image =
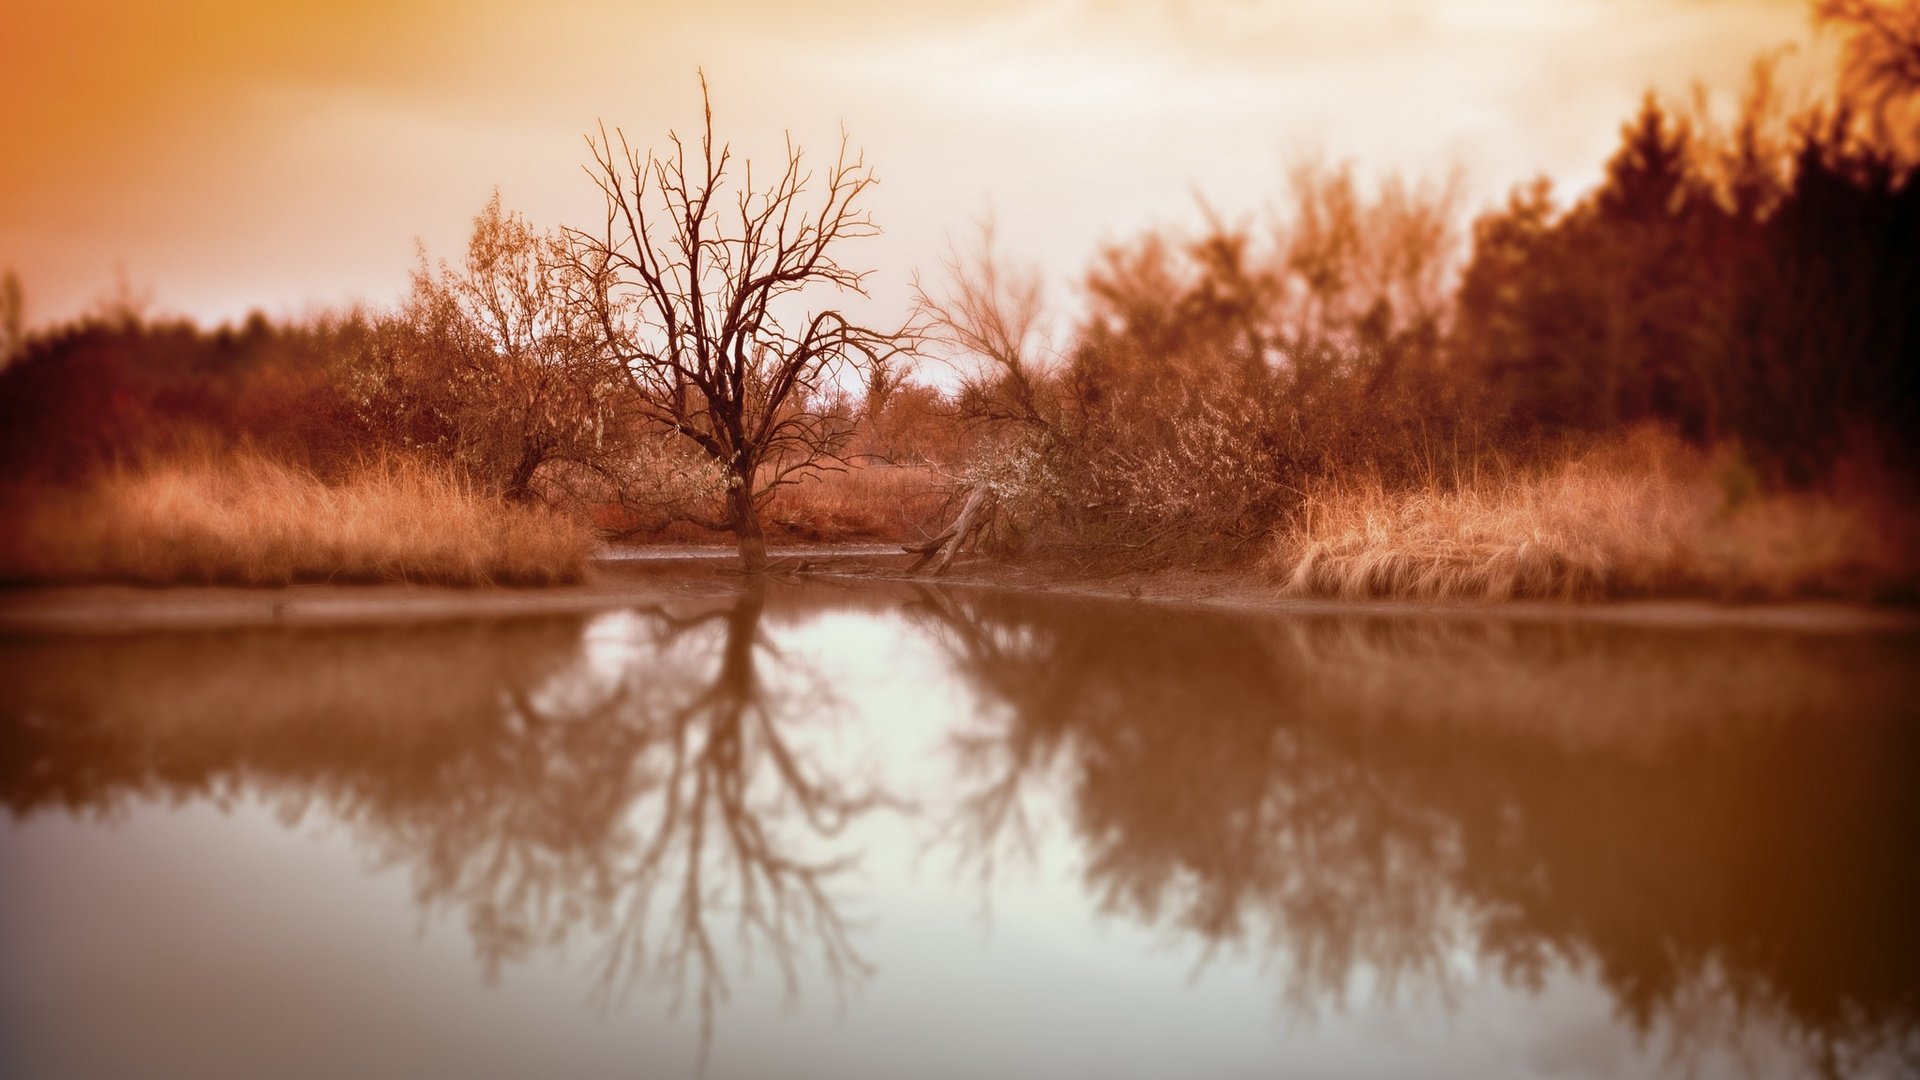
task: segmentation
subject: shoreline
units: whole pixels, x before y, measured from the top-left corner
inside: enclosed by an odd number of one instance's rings
[[[725,598],[737,592],[740,572],[722,564],[732,552],[724,549],[628,550],[591,562],[586,581],[573,585],[456,587],[416,584],[312,584],[277,587],[89,585],[29,586],[0,590],[0,637],[91,636],[182,631],[367,625],[577,615],[669,601]],[[1353,600],[1290,597],[1255,573],[1227,571],[1154,571],[1088,579],[1029,565],[966,561],[939,578],[906,575],[905,559],[868,545],[855,549],[814,545],[773,551],[772,581],[907,584],[939,588],[1006,591],[1284,616],[1354,616],[1537,622],[1578,621],[1668,629],[1730,628],[1808,633],[1920,633],[1920,611],[1827,601],[1734,604],[1701,599],[1641,599],[1583,603],[1557,601],[1445,602],[1385,599]]]
[[[1241,571],[1152,571],[1081,580],[1023,566],[957,564],[959,571],[936,579],[881,573],[819,575],[846,580],[913,582],[959,588],[1030,592],[1073,597],[1144,602],[1170,607],[1240,611],[1281,616],[1321,616],[1605,623],[1665,629],[1732,628],[1817,633],[1920,633],[1920,611],[1835,601],[1807,600],[1742,604],[1692,598],[1642,598],[1587,602],[1540,600],[1476,601],[1436,601],[1386,598],[1362,600],[1292,596],[1257,574]]]

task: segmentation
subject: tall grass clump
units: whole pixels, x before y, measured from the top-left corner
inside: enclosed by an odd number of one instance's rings
[[[580,580],[597,541],[587,526],[545,508],[505,504],[476,490],[446,469],[398,456],[365,462],[330,484],[304,470],[249,451],[221,455],[203,454],[109,468],[80,489],[12,495],[17,529],[0,543],[0,578],[18,582],[116,581],[155,585],[186,584],[278,585],[299,582],[414,582],[459,585],[540,585]]]
[[[1262,567],[1294,595],[1346,598],[1589,600],[1652,595],[1753,599],[1822,597],[1871,600],[1912,596],[1919,576],[1910,549],[1900,538],[1910,533],[1865,499],[1811,494],[1752,494],[1727,481],[1739,473],[1738,462],[1687,451],[1659,437],[1642,435],[1546,469],[1499,469],[1414,488],[1392,488],[1375,479],[1328,482],[1312,492],[1272,541]]]

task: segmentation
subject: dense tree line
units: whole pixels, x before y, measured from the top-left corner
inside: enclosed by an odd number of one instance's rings
[[[1864,440],[1914,466],[1904,435],[1918,419],[1915,377],[1920,358],[1920,187],[1912,183],[1913,164],[1855,134],[1844,115],[1807,119],[1781,171],[1747,170],[1741,187],[1720,187],[1710,167],[1715,150],[1651,99],[1626,131],[1603,188],[1557,214],[1538,187],[1517,195],[1507,209],[1478,221],[1474,253],[1460,288],[1456,345],[1465,371],[1485,388],[1491,413],[1506,424],[1591,433],[1658,421],[1700,442],[1736,441],[1780,480],[1818,481],[1837,459]]]
[[[243,441],[326,474],[335,472],[368,443],[367,419],[352,398],[351,358],[370,344],[378,329],[373,320],[359,315],[302,325],[276,324],[256,315],[240,326],[208,331],[184,321],[150,321],[122,314],[92,317],[24,338],[20,349],[0,373],[0,452],[10,483],[78,480],[106,465],[180,450],[193,440]]]

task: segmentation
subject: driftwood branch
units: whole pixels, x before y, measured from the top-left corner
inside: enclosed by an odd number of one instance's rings
[[[952,561],[984,526],[991,501],[990,488],[984,483],[977,483],[973,487],[959,515],[951,526],[935,537],[918,544],[903,546],[904,551],[921,556],[908,569],[908,573],[916,573],[929,564],[928,573],[935,575],[942,574]]]

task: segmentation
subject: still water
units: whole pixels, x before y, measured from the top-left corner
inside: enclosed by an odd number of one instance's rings
[[[636,1077],[1901,1076],[1920,1072],[1920,647],[1914,635],[1378,616],[1253,614],[981,591],[773,584],[601,615],[350,630],[284,630],[0,642],[0,1073],[8,1077]]]

